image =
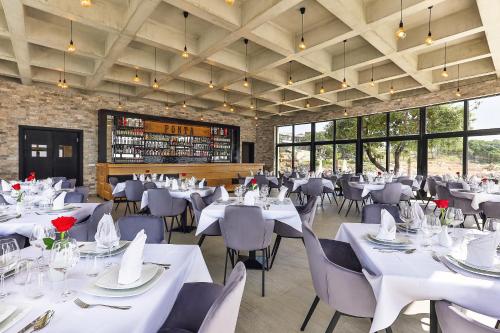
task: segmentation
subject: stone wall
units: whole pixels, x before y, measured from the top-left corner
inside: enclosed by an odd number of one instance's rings
[[[42,85],[27,86],[5,79],[0,79],[0,178],[11,179],[17,179],[19,162],[18,149],[18,129],[20,125],[75,129],[83,130],[84,134],[84,154],[83,168],[84,184],[90,186],[91,192],[95,193],[95,166],[97,162],[97,109],[115,109],[117,104],[116,96],[91,93],[70,89],[64,91],[54,86]],[[194,120],[200,120],[201,111],[190,108],[172,107],[167,111],[162,103],[157,103],[153,101],[139,100],[133,101],[129,100],[125,102],[124,110],[135,113],[170,117],[174,118]],[[222,113],[213,111],[203,111],[204,121],[223,124],[240,126],[241,141],[256,142],[255,120],[235,114]]]
[[[434,92],[415,95],[404,95],[404,97],[396,98],[386,102],[380,102],[363,105],[359,105],[347,108],[348,117],[392,111],[443,103],[455,100],[460,100],[496,94],[500,94],[500,80],[490,80],[482,82],[461,86],[460,88],[462,96],[458,99],[455,95],[455,87],[445,90]],[[294,116],[274,116],[268,119],[259,119],[257,125],[256,163],[265,163],[267,167],[274,168],[275,162],[275,127],[277,126],[322,121],[326,121],[338,118],[345,118],[343,110],[339,108],[336,112],[308,112],[292,113]]]

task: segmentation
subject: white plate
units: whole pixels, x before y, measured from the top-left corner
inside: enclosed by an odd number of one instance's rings
[[[447,261],[456,266],[462,269],[471,273],[477,274],[490,277],[500,278],[500,258],[497,256],[495,259],[495,264],[491,267],[488,268],[484,267],[480,267],[469,263],[461,258],[457,258],[456,256],[452,255],[446,255],[445,257]]]
[[[18,307],[11,304],[11,305],[4,303],[0,303],[0,323],[4,322],[4,321],[16,311],[17,308]]]
[[[142,294],[150,290],[160,279],[165,270],[160,268],[152,280],[141,286],[136,288],[123,290],[118,290],[106,289],[98,287],[93,283],[90,284],[82,291],[90,295],[101,297],[119,298],[135,296]]]
[[[382,240],[376,238],[376,235],[368,234],[367,233],[366,238],[369,242],[379,245],[395,247],[404,247],[410,245],[411,243],[409,239],[396,235],[396,239],[392,241]]]
[[[15,310],[6,318],[2,321],[0,323],[0,333],[6,332],[9,328],[21,320],[28,314],[32,307],[28,304],[21,303],[17,303],[15,304],[11,304],[15,306]]]
[[[71,205],[66,205],[62,208],[59,208],[57,209],[53,207],[49,210],[54,211],[62,211],[75,209],[77,207],[75,207]]]
[[[117,283],[118,281],[120,266],[116,265],[111,267],[98,276],[97,280],[95,283],[96,286],[107,289],[118,290],[123,290],[135,288],[139,287],[145,284],[154,278],[159,269],[163,269],[157,265],[151,264],[144,264],[142,267],[141,275],[138,280],[132,283],[125,285]]]
[[[97,246],[96,242],[83,242],[79,244],[79,253],[85,256],[87,255],[90,256],[100,255],[107,256],[108,254],[108,250],[103,248],[97,248]],[[112,256],[121,253],[126,249],[130,242],[126,241],[120,240],[118,246],[114,247],[110,252],[111,257]]]

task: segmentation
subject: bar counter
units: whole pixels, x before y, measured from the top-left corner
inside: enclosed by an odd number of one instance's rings
[[[227,189],[231,190],[233,186],[232,180],[238,178],[238,174],[244,177],[250,175],[250,169],[255,174],[265,166],[261,163],[215,163],[193,164],[125,164],[103,163],[98,163],[96,168],[97,190],[97,194],[102,198],[108,200],[112,199],[111,187],[108,182],[109,176],[125,176],[134,174],[154,174],[179,175],[184,173],[187,178],[193,176],[199,179],[205,178],[208,186],[225,185]]]

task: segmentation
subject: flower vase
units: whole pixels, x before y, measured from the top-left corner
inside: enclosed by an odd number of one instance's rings
[[[17,215],[21,215],[23,212],[23,203],[21,202],[17,202],[16,205],[16,213]]]

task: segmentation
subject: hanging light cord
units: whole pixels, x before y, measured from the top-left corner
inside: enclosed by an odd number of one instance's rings
[[[457,67],[458,74],[457,79],[457,90],[459,90],[460,86],[460,64],[458,64]]]
[[[373,72],[374,66],[372,63],[371,68],[371,81],[373,82],[374,81]]]
[[[65,58],[66,52],[63,52],[63,78],[65,81]]]
[[[445,42],[444,55],[444,67],[446,70],[447,60],[447,45]]]
[[[429,20],[428,25],[429,35],[431,32],[431,15],[433,6],[430,6],[429,9]]]
[[[344,79],[345,81],[346,71],[346,40],[344,40],[343,43],[344,43],[343,47],[344,51],[343,49],[343,54],[344,70]]]
[[[156,79],[156,75],[157,69],[156,71],[157,66],[157,62],[156,64],[157,58],[157,50],[155,46],[154,53],[154,63],[155,73],[154,71],[155,77],[155,81]]]
[[[304,36],[304,29],[303,31],[304,25],[304,14],[305,13],[301,12],[301,37],[303,40]]]
[[[401,24],[403,20],[402,19],[403,15],[402,17],[403,5],[403,0],[401,0],[400,3],[400,22]]]

